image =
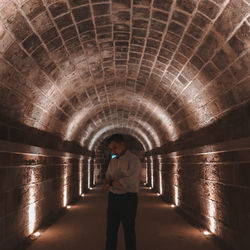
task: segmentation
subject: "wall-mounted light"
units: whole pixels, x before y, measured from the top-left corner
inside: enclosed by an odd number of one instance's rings
[[[177,207],[173,204],[171,204],[171,207],[173,208]]]
[[[159,193],[157,193],[157,196],[161,196],[161,194]]]
[[[81,197],[84,197],[85,195],[86,194],[81,194]]]
[[[69,205],[67,205],[66,208],[69,209],[72,207]]]
[[[88,189],[92,190],[94,188],[91,187]]]

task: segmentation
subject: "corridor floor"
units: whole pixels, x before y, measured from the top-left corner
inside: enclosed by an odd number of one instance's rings
[[[202,232],[190,225],[184,220],[168,205],[160,199],[147,188],[141,188],[139,202],[136,225],[137,237],[137,250],[181,250],[185,249],[200,250],[219,250]],[[106,209],[107,205],[107,193],[103,193],[100,188],[95,188],[76,204],[71,207],[68,213],[60,218],[57,222],[42,232],[41,236],[30,245],[27,250],[104,250],[105,242]],[[117,250],[125,250],[122,228],[120,226],[118,245]]]

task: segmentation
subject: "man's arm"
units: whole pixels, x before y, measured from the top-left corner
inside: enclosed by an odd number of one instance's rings
[[[116,181],[115,185],[118,187],[125,187],[125,188],[129,186],[133,183],[136,183],[138,180],[140,175],[141,169],[141,163],[139,159],[140,158],[136,158],[138,157],[134,158],[132,162],[128,163],[130,164],[130,167],[126,174],[126,176],[121,178],[120,179]]]
[[[102,190],[105,191],[107,191],[110,186],[111,179],[110,172],[109,174],[110,170],[109,172],[110,168],[111,162],[110,162],[106,172],[105,177],[106,177],[104,183]]]
[[[111,179],[105,179],[104,185],[102,189],[104,190],[102,191],[107,191],[110,186],[110,183]]]

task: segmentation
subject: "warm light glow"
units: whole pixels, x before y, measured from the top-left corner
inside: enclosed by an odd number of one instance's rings
[[[91,165],[91,160],[92,159],[88,158],[88,187],[90,190],[90,183],[91,185],[90,180],[90,173],[91,175],[90,171]]]
[[[173,204],[170,206],[173,208],[177,207]]]
[[[208,231],[204,231],[203,234],[205,235],[209,235],[212,234]]]
[[[157,193],[157,196],[161,196],[161,194],[159,193]]]
[[[128,103],[128,96],[131,101],[140,99],[140,104],[148,113],[153,114],[152,120],[160,120],[163,127],[164,127],[166,136],[168,137],[170,141],[177,139],[179,132],[178,128],[172,118],[165,109],[159,106],[158,102],[156,102],[152,99],[148,100],[147,98],[129,91],[130,92],[124,92],[124,89],[118,90],[120,89],[115,88],[114,97],[115,99],[109,97],[109,102],[116,101],[117,105],[121,104],[124,106],[125,103]],[[83,105],[83,107],[79,109],[80,111],[75,112],[65,126],[64,130],[66,135],[64,139],[67,140],[72,140],[75,136],[79,134],[79,128],[84,126],[89,118],[91,118],[90,114],[94,116],[100,112],[100,108],[98,104],[94,106],[96,107]],[[144,127],[147,132],[148,130],[155,140],[154,145],[160,145],[160,137],[156,131],[154,130],[153,126],[149,126],[143,122],[140,125]],[[92,127],[90,126],[84,130],[87,130],[87,136],[85,139],[81,140],[81,144],[84,145],[84,141],[89,138],[91,131],[88,129]],[[131,108],[129,104],[128,106],[129,110]],[[102,128],[98,129],[99,132]],[[109,106],[108,102],[106,105]],[[117,104],[117,99],[119,101]],[[104,108],[104,106],[101,107]]]
[[[150,159],[150,163],[151,173],[151,185],[153,189],[154,186],[154,175],[153,162],[153,158],[151,155]]]
[[[174,152],[170,154],[172,156],[174,160],[173,177],[173,196],[175,205],[177,206],[181,205],[178,203],[180,203],[179,196],[179,188],[178,171],[178,163],[179,165],[178,161],[177,154],[178,153]]]
[[[217,211],[216,206],[215,196],[216,196],[214,188],[214,181],[219,181],[219,177],[214,171],[214,167],[210,164],[208,165],[204,165],[204,168],[206,168],[206,171],[203,172],[207,175],[203,177],[209,180],[213,180],[212,182],[208,181],[206,185],[207,185],[208,190],[207,205],[207,209],[208,213],[207,215],[209,220],[208,221],[208,225],[206,226],[209,230],[211,232],[215,234],[217,225],[216,224]],[[214,156],[212,155],[214,154],[204,154],[204,158],[208,161],[212,160]]]
[[[72,207],[69,205],[67,205],[67,209],[70,209]]]
[[[215,218],[216,214],[216,210],[214,202],[211,200],[209,200],[209,211],[208,209],[209,213],[209,228],[211,232],[215,233],[216,227],[216,222]]]
[[[67,182],[68,172],[67,174],[68,167],[66,166],[64,166],[64,176],[63,191],[63,207],[65,207],[67,205],[68,201],[68,193]]]
[[[84,197],[86,195],[82,194],[81,193],[81,197]]]
[[[36,211],[35,194],[35,185],[33,184],[32,183],[29,187],[29,203],[28,216],[29,234],[31,234],[33,233],[35,229],[36,217]],[[31,183],[35,181],[34,169],[31,169]]]
[[[38,237],[42,234],[38,231],[34,233],[33,236]]]
[[[160,195],[164,194],[163,193],[162,182],[162,166],[161,157],[159,154],[158,158],[159,170],[159,187]]]
[[[113,125],[107,125],[101,129],[96,133],[95,134],[91,139],[88,145],[88,149],[91,150],[93,150],[95,146],[95,145],[102,136],[104,134],[111,130],[113,130],[117,127],[116,126],[112,124]],[[135,136],[142,145],[146,151],[149,150],[150,150],[153,148],[152,144],[144,132],[139,129],[131,127],[126,127],[131,129],[139,136]],[[85,146],[84,145],[87,138],[85,138],[81,140],[81,145]],[[139,135],[142,139],[143,137],[144,142],[143,143],[141,139],[140,141]],[[146,143],[147,145],[144,144]]]
[[[79,195],[81,195],[82,191],[82,181],[83,173],[82,175],[83,167],[83,157],[82,157],[78,160],[80,161],[79,166]]]
[[[179,190],[177,186],[174,187],[175,192],[174,195],[175,201],[175,205],[178,206],[179,206]]]
[[[94,188],[91,187],[88,189],[92,190]]]

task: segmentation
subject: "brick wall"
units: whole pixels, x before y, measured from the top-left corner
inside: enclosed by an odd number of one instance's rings
[[[162,193],[162,197],[166,202],[174,204],[179,208],[178,210],[184,213],[222,239],[229,245],[238,250],[245,250],[250,249],[250,184],[249,180],[250,172],[250,152],[249,105],[228,114],[211,127],[204,128],[202,131],[197,131],[187,135],[176,142],[166,144],[163,148],[156,149],[147,154],[146,158],[149,178],[149,185],[154,187],[152,191]],[[153,176],[150,168],[154,167]]]
[[[42,223],[47,222],[59,213],[62,209],[66,205],[78,199],[80,194],[87,191],[87,171],[88,157],[84,157],[83,155],[79,155],[68,153],[32,146],[4,141],[0,141],[0,249],[12,249],[24,239],[37,229]]]

